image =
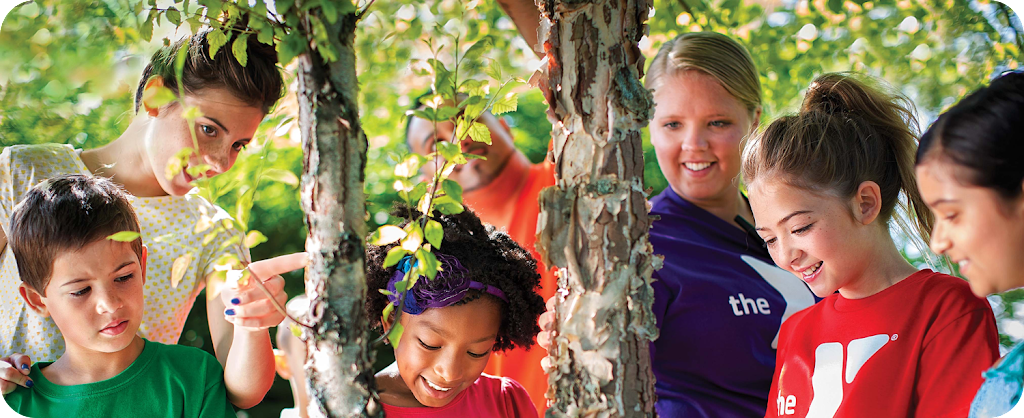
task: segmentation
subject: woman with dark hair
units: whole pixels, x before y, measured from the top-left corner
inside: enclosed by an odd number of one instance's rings
[[[1024,73],[1012,72],[995,79],[989,86],[975,91],[942,115],[921,138],[916,157],[916,171],[920,193],[936,218],[931,237],[931,248],[937,254],[944,254],[959,266],[960,273],[967,277],[974,294],[981,297],[1024,286],[1024,206]],[[971,418],[997,417],[1005,414],[1019,402],[1024,382],[1024,344],[1019,344],[984,375],[986,379],[971,406]]]

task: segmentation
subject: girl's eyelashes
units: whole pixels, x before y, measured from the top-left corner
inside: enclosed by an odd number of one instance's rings
[[[480,353],[475,353],[468,351],[467,352],[471,357],[479,359],[480,358],[482,358],[488,355],[489,354],[489,350],[488,352]]]
[[[438,346],[431,346],[418,339],[419,342],[422,347],[428,350],[432,350],[431,351],[440,349],[442,347]]]
[[[233,144],[232,145],[232,149],[237,152],[241,152],[240,151],[245,149],[248,144],[248,142],[244,142],[240,141]]]
[[[794,230],[793,231],[792,233],[797,234],[801,234],[808,231],[814,224],[813,222],[809,224],[807,224],[807,225]]]
[[[84,296],[90,291],[91,287],[86,287],[78,291],[72,292],[69,294],[73,297],[80,297]]]
[[[116,282],[126,282],[133,278],[134,277],[134,273],[129,273],[129,274],[122,276],[119,277],[114,280]]]
[[[767,248],[774,246],[774,245],[777,240],[777,238],[771,238],[764,241],[764,246]]]
[[[680,127],[682,125],[678,122],[674,121],[663,124],[665,125],[662,126],[669,129],[676,129]]]
[[[714,120],[716,121],[711,121],[709,124],[710,126],[720,128],[727,127],[731,125],[731,121],[721,120]]]

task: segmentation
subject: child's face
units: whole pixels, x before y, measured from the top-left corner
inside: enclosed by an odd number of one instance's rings
[[[199,155],[192,154],[185,168],[205,164],[212,166],[203,176],[212,177],[224,172],[232,167],[239,153],[252,139],[264,115],[261,109],[245,103],[223,88],[207,88],[184,96],[185,105],[197,107],[204,115],[195,120],[194,126]],[[183,107],[176,102],[156,110],[146,109],[153,117],[146,137],[145,146],[149,164],[161,188],[170,195],[185,195],[192,187],[189,183],[194,179],[184,170],[168,180],[165,174],[168,163],[182,148],[195,148],[188,123],[182,115]]]
[[[851,209],[844,200],[833,196],[812,192],[792,186],[775,178],[760,179],[748,186],[750,205],[755,218],[757,231],[764,240],[773,260],[777,266],[791,272],[804,281],[817,297],[827,297],[850,283],[852,278],[859,277],[867,262],[856,255],[865,241],[865,228],[854,219]]]
[[[488,297],[483,297],[462,305],[428,309],[419,315],[402,314],[400,321],[405,329],[395,353],[396,361],[403,381],[420,404],[429,407],[441,407],[447,405],[461,392],[473,384],[483,371],[488,361],[500,327],[501,317],[498,304]]]
[[[675,75],[667,75],[654,92],[655,112],[650,128],[651,142],[655,149],[658,162],[662,172],[674,191],[683,198],[698,205],[709,204],[736,196],[737,190],[735,181],[740,169],[742,143],[756,125],[757,113],[753,117],[745,105],[729,93],[715,78],[700,71],[686,71]]]
[[[30,306],[40,314],[51,317],[61,331],[69,350],[73,349],[109,353],[117,352],[124,349],[135,339],[143,314],[144,298],[143,293],[145,262],[145,249],[141,261],[128,243],[100,239],[85,246],[77,251],[63,254],[56,258],[50,280],[46,287],[44,297],[27,288]]]
[[[958,263],[960,270],[969,280],[973,292],[980,297],[1022,286],[1024,282],[1020,278],[1020,273],[1024,268],[1024,259],[1020,256],[1024,251],[1024,197],[1008,201],[991,189],[967,184],[957,178],[958,171],[964,169],[941,159],[932,159],[916,168],[919,189],[923,198],[935,216],[935,221],[931,237],[931,248],[935,253],[948,255],[952,261]]]

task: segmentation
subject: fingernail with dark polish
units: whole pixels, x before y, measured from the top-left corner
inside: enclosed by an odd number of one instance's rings
[[[26,386],[29,388],[33,387],[34,385],[33,381],[29,380],[26,381]]]
[[[235,311],[233,309],[229,309],[225,311],[225,314],[231,316],[235,315]]]
[[[22,364],[21,367],[24,370],[28,370],[29,368],[30,367],[26,364]]]
[[[238,305],[240,303],[240,299],[238,298],[233,298],[229,301],[234,305]]]

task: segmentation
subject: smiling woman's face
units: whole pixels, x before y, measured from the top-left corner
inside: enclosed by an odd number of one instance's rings
[[[671,75],[666,75],[654,92],[655,112],[650,129],[651,142],[655,149],[660,169],[673,190],[681,197],[700,206],[704,203],[719,201],[737,193],[736,179],[740,169],[741,149],[746,138],[756,126],[757,112],[752,112],[730,93],[713,77],[697,70],[690,70]]]
[[[918,187],[924,200],[935,217],[930,246],[933,252],[946,255],[960,267],[960,273],[968,278],[973,292],[980,297],[1024,286],[1021,274],[1024,268],[1024,196],[1009,201],[991,189],[967,184],[956,176],[963,168],[940,158],[933,158],[917,166],[916,170]]]

